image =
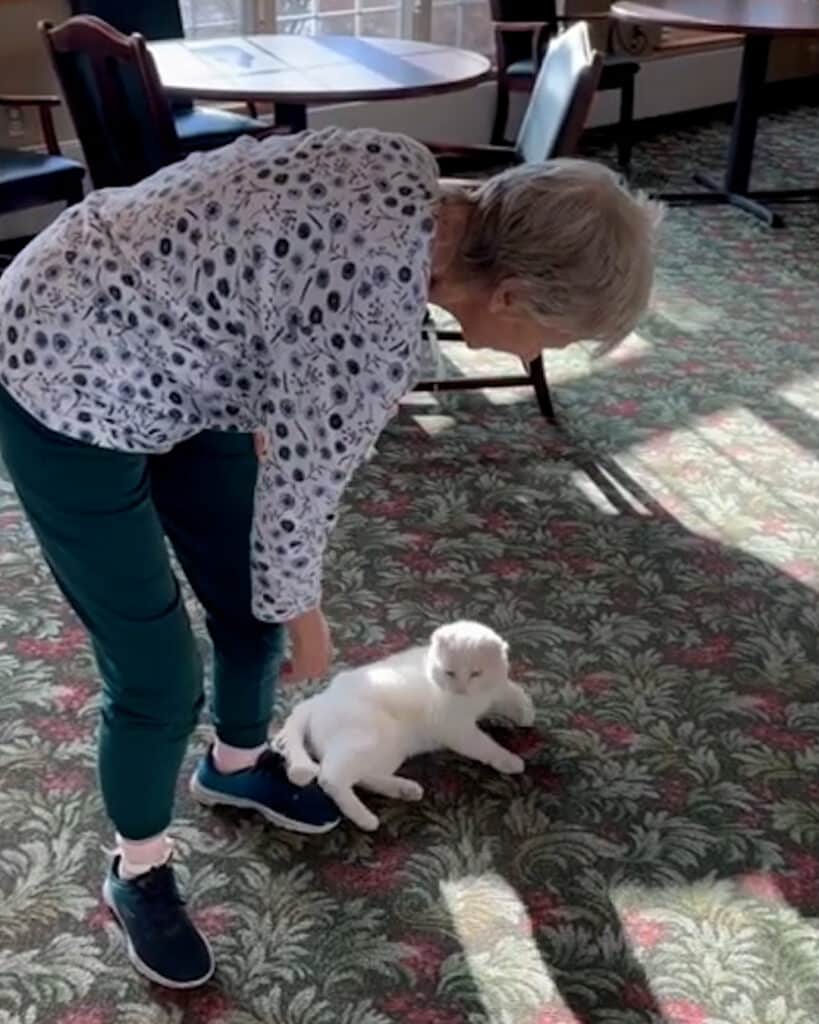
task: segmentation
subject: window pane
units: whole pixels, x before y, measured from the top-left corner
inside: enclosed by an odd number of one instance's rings
[[[436,4],[432,7],[431,28],[431,40],[442,45],[457,45],[458,26],[457,9],[455,4]]]
[[[313,5],[312,0],[278,0],[278,9],[277,31],[287,33],[312,34],[312,17]],[[298,20],[289,20],[295,15]]]
[[[438,2],[432,0],[431,23],[431,40],[437,43],[459,47],[492,55],[494,46],[489,5],[483,2]]]
[[[317,8],[322,14],[327,13],[352,13],[355,7],[355,0],[317,0]]]
[[[186,34],[192,36],[222,35],[239,33],[251,27],[243,25],[244,13],[244,5],[242,0],[180,0],[180,7]]]
[[[389,37],[398,37],[400,33],[400,12],[396,10],[387,10],[385,11],[375,11],[361,15],[359,22],[359,34],[366,36]]]
[[[495,44],[491,27],[491,21],[489,5],[485,3],[468,3],[463,5],[462,16],[462,33],[457,45],[466,49],[490,55],[494,55]]]
[[[434,42],[456,46],[491,54],[494,46],[490,24],[489,4],[482,0],[276,0],[277,22],[276,31],[308,35],[319,33],[370,35],[380,37],[396,37],[402,35],[402,8],[413,8],[420,3],[431,15],[430,39]],[[255,25],[245,23],[256,4],[246,0],[179,0],[187,35],[202,37],[253,32]],[[427,34],[423,23],[419,30],[423,37]]]
[[[315,31],[313,24],[313,19],[309,17],[305,19],[299,18],[293,18],[285,20],[280,15],[277,20],[276,32],[284,34],[313,35]]]
[[[324,34],[334,34],[351,35],[355,34],[355,18],[353,14],[346,14],[344,15],[333,15],[321,17],[316,19],[318,32]]]

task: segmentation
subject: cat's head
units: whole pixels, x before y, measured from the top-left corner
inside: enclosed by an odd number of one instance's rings
[[[432,635],[427,658],[427,669],[430,679],[442,690],[460,695],[484,695],[504,685],[508,677],[508,645],[495,631],[480,623],[468,621],[458,621],[438,628]]]

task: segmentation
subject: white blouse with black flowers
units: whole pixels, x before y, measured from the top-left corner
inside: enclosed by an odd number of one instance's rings
[[[415,379],[420,356],[437,190],[437,165],[425,147],[405,137],[375,131],[330,129],[260,142],[246,137],[220,150],[191,156],[131,188],[100,190],[67,211],[29,245],[0,279],[0,383],[22,407],[46,426],[77,440],[119,451],[162,453],[203,429],[265,432],[269,456],[260,463],[252,538],[254,612],[263,620],[284,621],[320,603],[322,553],[343,487]]]

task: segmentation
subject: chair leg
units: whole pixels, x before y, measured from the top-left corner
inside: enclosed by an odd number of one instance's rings
[[[85,195],[82,178],[76,184],[72,183],[66,191],[64,198],[69,207],[74,205],[83,201]]]
[[[621,91],[620,117],[619,121],[617,141],[618,163],[621,171],[625,175],[630,174],[633,143],[634,89],[634,78],[632,75],[623,85]]]
[[[528,367],[531,381],[541,413],[548,422],[556,425],[556,418],[546,377],[542,356],[537,356]]]
[[[499,76],[497,82],[497,91],[496,108],[491,137],[491,145],[501,145],[504,143],[509,113],[509,90],[504,80]]]

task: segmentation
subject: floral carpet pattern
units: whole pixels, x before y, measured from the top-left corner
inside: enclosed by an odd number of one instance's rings
[[[483,619],[508,635],[516,676],[533,694],[539,713],[534,729],[498,732],[528,762],[525,775],[509,779],[447,755],[420,759],[408,769],[428,790],[419,806],[375,801],[384,824],[372,837],[346,825],[318,841],[278,832],[244,816],[194,807],[181,780],[176,830],[180,876],[219,960],[215,980],[197,993],[169,995],[134,976],[98,894],[109,836],[93,780],[97,693],[89,648],[46,573],[7,481],[0,483],[0,1024],[703,1024],[817,1024],[819,1011],[819,291],[816,284],[819,208],[790,208],[787,229],[775,233],[733,209],[673,209],[667,219],[656,305],[630,340],[609,357],[580,345],[547,359],[562,429],[548,428],[525,392],[410,401],[356,479],[331,547],[327,601],[341,664],[357,664],[424,638],[436,624],[462,615]],[[695,159],[720,168],[726,128],[718,123],[642,142],[636,159],[646,173],[682,184]],[[760,139],[761,161],[784,183],[814,172],[819,136],[816,110],[766,120]],[[284,691],[282,712],[301,694]],[[188,763],[208,734],[204,722]]]

